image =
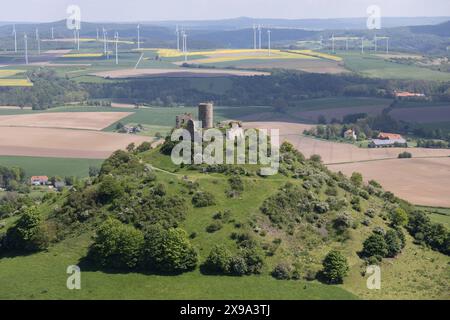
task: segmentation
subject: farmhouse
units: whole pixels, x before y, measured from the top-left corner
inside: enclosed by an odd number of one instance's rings
[[[405,139],[400,135],[399,134],[380,132],[377,138],[378,139],[372,139],[369,145],[369,147],[375,148],[384,147],[407,147],[407,143]]]
[[[350,129],[344,132],[344,138],[346,139],[353,140],[357,140],[357,136],[354,130]]]
[[[425,94],[419,93],[415,93],[404,91],[395,91],[395,97],[400,98],[425,98]]]
[[[48,184],[49,178],[46,176],[32,176],[30,180],[32,185],[38,186],[43,185],[44,185]]]

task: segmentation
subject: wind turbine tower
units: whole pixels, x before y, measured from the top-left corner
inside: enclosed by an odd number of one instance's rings
[[[53,41],[54,38],[54,27],[51,27],[51,37]]]
[[[267,30],[268,36],[268,53],[270,57],[271,54],[271,30]]]
[[[262,26],[260,25],[258,25],[259,37],[259,48],[261,51],[262,47]]]
[[[377,37],[375,33],[374,40],[374,51],[377,52]]]
[[[25,50],[25,62],[27,66],[29,62],[28,59],[28,44],[27,35],[25,32],[24,36]]]
[[[335,42],[334,33],[332,36],[332,40],[331,38],[332,42],[332,53],[335,53]]]
[[[40,41],[38,28],[36,28],[36,39],[37,43],[38,55],[42,54],[41,53],[40,46]]]
[[[14,43],[14,50],[16,54],[17,52],[17,34],[16,30],[15,25],[13,25],[13,29]]]
[[[257,50],[257,27],[254,23],[253,28],[253,44],[254,50]]]
[[[180,51],[180,32],[179,27],[180,26],[176,25],[176,29],[177,45],[177,51]]]
[[[117,66],[119,64],[118,47],[119,35],[117,31],[115,34],[115,59],[116,61],[115,62]]]
[[[99,30],[100,29],[96,28],[96,38],[97,42],[99,39]]]
[[[386,54],[389,54],[389,37],[386,37]]]
[[[188,59],[188,55],[187,42],[187,35],[184,31],[183,33],[183,50],[185,54],[185,61],[189,60]]]
[[[140,48],[140,26],[138,23],[137,28],[137,37],[138,47],[138,51]]]
[[[364,54],[364,37],[362,37],[361,40],[361,53]]]

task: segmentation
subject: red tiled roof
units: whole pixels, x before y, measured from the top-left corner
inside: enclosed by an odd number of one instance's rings
[[[402,139],[402,136],[399,134],[388,133],[380,132],[378,136],[379,139],[386,140],[395,140]]]

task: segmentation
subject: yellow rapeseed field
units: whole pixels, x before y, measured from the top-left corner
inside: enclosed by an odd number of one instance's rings
[[[26,72],[25,70],[0,70],[0,78],[4,78],[9,77]]]
[[[297,54],[300,54],[314,57],[331,60],[339,62],[342,61],[342,58],[334,55],[324,53],[311,50],[289,50],[289,52]]]
[[[27,79],[0,79],[0,87],[30,87],[34,84]]]
[[[102,57],[103,55],[103,53],[76,53],[72,54],[66,54],[62,56],[65,58],[91,58]]]

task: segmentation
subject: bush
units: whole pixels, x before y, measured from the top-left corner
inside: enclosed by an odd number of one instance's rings
[[[91,246],[89,255],[97,264],[103,267],[115,269],[128,269],[136,267],[139,261],[144,241],[144,237],[141,231],[138,230],[131,226],[126,225],[117,220],[109,217],[106,221],[101,224],[97,230],[93,245]]]
[[[395,230],[388,230],[386,233],[385,237],[385,241],[387,246],[387,255],[385,256],[392,258],[396,256],[401,252],[402,248],[402,241],[401,241],[397,231]]]
[[[223,225],[220,221],[215,221],[206,227],[206,231],[209,233],[213,233],[221,229],[222,229]]]
[[[103,204],[107,204],[123,195],[124,190],[120,184],[116,179],[111,176],[105,176],[100,184],[98,188],[98,201]]]
[[[205,262],[203,265],[204,268],[207,272],[217,274],[227,274],[231,272],[231,264],[233,256],[229,250],[223,245],[215,245],[212,249]]]
[[[200,191],[195,193],[192,199],[192,204],[193,202],[194,207],[198,207],[198,208],[202,207],[206,207],[211,206],[216,204],[215,200],[214,195],[208,192],[202,192]]]
[[[388,247],[386,243],[385,239],[382,235],[378,234],[373,234],[370,236],[364,241],[363,246],[363,252],[362,250],[363,255],[367,257],[376,256],[386,257],[388,253]]]
[[[412,154],[409,152],[405,152],[407,151],[400,153],[398,156],[399,159],[412,158]]]
[[[46,232],[40,215],[35,207],[31,207],[26,209],[14,226],[7,231],[5,242],[6,242],[5,248],[31,252],[43,250],[47,249],[49,245],[49,237]]]
[[[405,226],[408,222],[408,216],[406,212],[406,211],[401,208],[396,208],[390,215],[390,219],[393,226],[397,227],[401,226]]]
[[[282,280],[289,280],[291,277],[292,269],[290,265],[286,263],[279,263],[274,269],[271,274],[275,279]]]
[[[322,274],[325,280],[329,283],[342,283],[344,277],[348,274],[349,268],[347,260],[340,252],[334,250],[329,252],[325,258],[322,263],[323,267]]]
[[[184,230],[176,228],[171,228],[166,230],[159,226],[151,226],[145,234],[145,247],[143,260],[144,260],[146,266],[153,270],[155,270],[167,273],[178,273],[188,271],[193,269],[196,267],[198,259],[198,254],[188,239],[187,233]]]
[[[230,271],[233,275],[240,276],[244,275],[248,273],[248,270],[247,265],[245,259],[241,256],[234,256],[230,261]]]
[[[355,172],[354,172],[351,177],[350,179],[352,183],[356,186],[360,187],[361,186],[363,182],[363,178],[362,174]]]

